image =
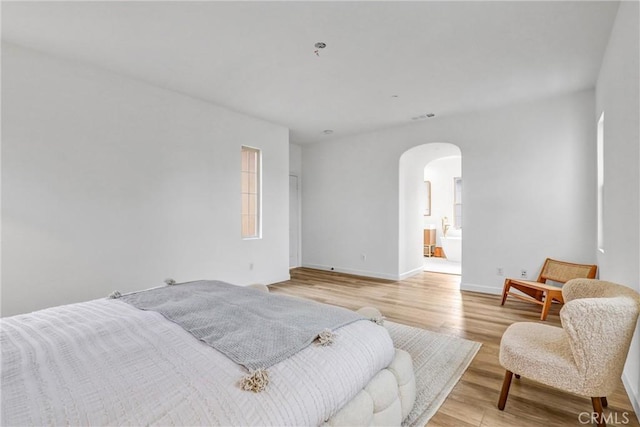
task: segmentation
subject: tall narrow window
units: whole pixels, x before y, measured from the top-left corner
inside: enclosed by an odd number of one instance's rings
[[[462,177],[455,177],[454,180],[454,228],[462,228]]]
[[[261,168],[261,154],[259,149],[242,146],[241,155],[241,232],[242,238],[260,238],[261,206],[260,182]]]
[[[604,224],[604,112],[602,112],[597,125],[597,246],[600,251],[604,253],[604,230],[603,232]]]

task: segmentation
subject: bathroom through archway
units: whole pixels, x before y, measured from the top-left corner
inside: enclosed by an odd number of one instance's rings
[[[463,210],[462,197],[462,169],[461,154],[440,157],[430,161],[424,166],[425,198],[425,211],[423,217],[423,246],[424,270],[428,271],[460,275],[462,259],[462,214]]]
[[[399,267],[400,277],[407,277],[425,270],[425,263],[428,271],[434,271],[461,275],[462,243],[462,208],[461,190],[458,195],[459,208],[457,216],[454,204],[456,181],[460,191],[462,183],[462,154],[460,148],[454,144],[443,142],[432,142],[415,146],[402,153],[399,160]],[[454,237],[458,233],[460,251],[459,256],[449,247],[449,261],[442,246],[444,237]],[[425,175],[425,168],[433,162],[432,175]],[[444,235],[442,225],[444,220],[447,230],[447,236]],[[425,257],[425,247],[430,243],[429,251]],[[428,241],[431,232],[434,240]],[[453,169],[450,164],[457,165]],[[427,204],[430,196],[430,205]],[[441,264],[439,269],[436,263]],[[445,244],[451,243],[445,240]]]

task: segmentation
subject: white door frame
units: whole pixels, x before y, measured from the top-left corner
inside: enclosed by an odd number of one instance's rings
[[[297,243],[296,264],[298,265],[289,265],[289,268],[293,268],[300,267],[302,264],[301,259],[302,261],[301,230],[302,230],[301,223],[302,216],[301,215],[301,180],[299,176],[295,174],[289,174],[290,184],[291,189],[291,178],[295,178],[297,183],[296,188],[296,198],[297,204],[296,208],[297,216],[297,229],[296,231]],[[291,251],[289,255],[290,264],[291,264]],[[291,206],[289,206],[289,211],[291,214]],[[289,202],[291,204],[291,196]],[[290,223],[292,218],[289,218]],[[289,238],[291,242],[291,235]],[[291,229],[289,232],[291,233]]]

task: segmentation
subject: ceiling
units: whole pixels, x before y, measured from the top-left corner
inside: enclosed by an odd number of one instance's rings
[[[618,7],[618,2],[535,2],[423,2],[417,1],[319,2],[73,2],[2,2],[2,34],[3,40],[77,61],[85,62],[289,127],[292,142],[303,144],[432,119],[412,119],[432,112],[438,117],[535,99],[593,87]],[[315,53],[315,42],[325,42],[327,47]],[[327,128],[335,131],[329,135],[323,133]]]

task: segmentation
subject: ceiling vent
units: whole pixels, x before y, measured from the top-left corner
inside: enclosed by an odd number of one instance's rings
[[[435,114],[433,113],[428,113],[418,116],[412,117],[411,120],[422,120],[427,118],[431,118],[435,117]]]

